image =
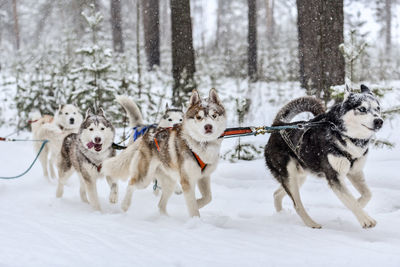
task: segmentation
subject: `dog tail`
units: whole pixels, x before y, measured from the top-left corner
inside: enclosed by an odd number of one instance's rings
[[[297,115],[303,112],[311,112],[315,116],[319,115],[325,112],[325,107],[321,100],[314,97],[307,96],[305,97],[301,97],[293,100],[288,103],[280,109],[274,120],[273,125],[277,125],[281,124],[288,123]]]
[[[130,127],[134,127],[139,125],[143,125],[143,120],[142,115],[136,103],[127,96],[123,95],[116,97],[116,101],[124,108],[128,115],[129,121],[129,125]]]
[[[130,173],[130,165],[135,152],[137,150],[136,143],[135,143],[131,145],[130,145],[124,150],[116,156],[110,158],[103,161],[101,171],[103,175],[112,177],[116,179],[126,180],[132,173]]]

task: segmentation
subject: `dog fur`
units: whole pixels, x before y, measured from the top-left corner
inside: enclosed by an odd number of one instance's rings
[[[56,176],[54,168],[57,162],[57,158],[60,153],[63,140],[66,136],[72,133],[77,133],[83,118],[79,110],[76,106],[69,104],[65,105],[61,105],[55,114],[55,116],[46,115],[42,116],[40,114],[36,117],[32,117],[33,122],[31,124],[33,139],[37,139],[41,140],[45,139],[49,140],[39,156],[39,160],[41,164],[45,178],[50,181],[48,169],[50,171],[50,175],[54,180]],[[41,144],[36,142],[33,146],[37,152],[40,148]]]
[[[121,95],[116,97],[117,102],[122,106],[127,113],[129,118],[129,127],[131,128],[143,126],[143,120],[142,115],[140,111],[135,102],[125,95]],[[165,110],[163,115],[157,125],[157,128],[151,128],[147,131],[154,133],[162,128],[169,128],[182,123],[183,117],[183,113],[182,109],[171,108],[166,104]],[[158,195],[160,191],[160,187],[162,187],[161,180],[154,179],[155,183],[157,180],[157,185],[154,191],[153,191],[155,195]],[[183,193],[178,182],[176,185],[175,192],[177,194]],[[129,139],[129,144],[134,142],[133,136]]]
[[[129,181],[125,197],[122,204],[122,208],[125,212],[131,204],[133,190],[147,187],[155,177],[161,180],[163,187],[159,205],[159,209],[162,214],[167,214],[166,207],[169,198],[173,192],[179,177],[190,216],[200,216],[199,209],[211,202],[210,175],[216,168],[218,163],[220,146],[222,141],[219,137],[226,128],[226,116],[224,107],[219,99],[216,90],[210,89],[208,100],[202,100],[197,91],[193,91],[189,104],[181,125],[177,125],[170,129],[161,129],[153,133],[149,131],[130,145],[116,157],[106,160],[103,165],[103,171],[106,175],[125,180],[129,177]],[[202,170],[192,152],[197,154],[208,167]],[[195,192],[196,183],[199,187],[202,198],[196,199]]]
[[[366,86],[361,85],[361,93],[348,93],[342,103],[334,105],[328,112],[324,112],[324,105],[318,100],[311,97],[305,97],[294,100],[282,108],[277,115],[273,124],[275,126],[287,124],[297,124],[298,122],[289,123],[294,116],[302,112],[312,112],[316,117],[308,121],[314,123],[323,123],[318,126],[304,129],[287,130],[283,133],[272,133],[265,149],[265,155],[266,163],[272,174],[281,185],[274,195],[275,208],[278,212],[282,210],[282,199],[287,194],[292,199],[296,211],[306,225],[313,228],[321,228],[321,225],[312,220],[304,208],[300,196],[299,189],[304,182],[308,173],[315,174],[326,178],[330,187],[346,207],[350,209],[358,220],[362,227],[367,228],[374,227],[377,223],[363,209],[371,198],[371,193],[365,182],[363,170],[368,152],[368,146],[373,136],[382,126],[383,121],[380,115],[380,103],[373,94]],[[345,185],[346,176],[361,195],[359,199],[355,199]],[[281,134],[287,134],[289,140],[296,148],[295,152]]]
[[[97,192],[96,183],[97,179],[103,177],[101,171],[102,165],[104,160],[115,155],[115,151],[112,147],[115,134],[115,130],[110,121],[107,120],[101,108],[97,114],[93,114],[89,109],[81,126],[78,133],[74,133],[69,135],[64,139],[61,151],[61,156],[58,162],[59,177],[56,195],[58,198],[62,197],[64,190],[64,186],[67,180],[72,174],[75,169],[80,179],[80,197],[83,202],[88,202],[96,210],[100,210],[100,206]],[[107,176],[107,181],[110,185],[111,191],[109,199],[111,203],[117,203],[118,191],[117,183]]]

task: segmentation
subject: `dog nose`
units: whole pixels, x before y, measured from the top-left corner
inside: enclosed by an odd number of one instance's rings
[[[74,124],[74,118],[70,118],[70,124]]]
[[[379,129],[381,128],[383,124],[383,120],[381,119],[375,119],[374,122],[374,129]]]
[[[206,132],[207,133],[212,132],[213,127],[212,126],[211,124],[206,124],[204,127],[204,128]]]
[[[101,142],[101,138],[99,137],[95,137],[94,139],[95,143],[100,143]]]

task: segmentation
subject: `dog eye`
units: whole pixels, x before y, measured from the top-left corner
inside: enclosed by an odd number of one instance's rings
[[[91,131],[95,130],[93,128],[89,128],[90,132]]]
[[[178,120],[181,121],[182,121],[182,119]]]
[[[380,113],[380,109],[381,110],[379,106],[377,108],[378,113],[379,111]]]
[[[76,113],[77,112],[72,113],[75,115]]]
[[[367,111],[365,107],[361,107],[357,109],[359,110],[359,111],[363,113],[365,113]]]
[[[213,114],[212,117],[214,120],[217,116],[217,114]]]
[[[105,129],[106,128],[102,127],[101,130],[104,131]]]
[[[196,116],[197,121],[198,120],[201,120],[202,118],[202,117],[198,115],[199,116]]]
[[[172,121],[171,117],[170,119],[169,117],[168,121]]]
[[[68,112],[66,112],[65,115],[68,115]]]

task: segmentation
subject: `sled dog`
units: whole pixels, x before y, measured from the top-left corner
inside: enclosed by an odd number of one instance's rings
[[[170,108],[168,104],[166,104],[165,111],[159,122],[156,126],[152,127],[153,125],[149,127],[143,124],[142,114],[141,113],[135,102],[134,102],[127,96],[122,95],[116,97],[117,102],[124,108],[127,114],[131,114],[129,117],[129,127],[133,129],[133,128],[148,127],[147,130],[153,132],[153,133],[161,128],[170,128],[174,126],[182,123],[183,117],[183,113],[182,109],[174,108]],[[153,191],[155,195],[158,195],[162,186],[160,181],[154,178],[154,189]],[[176,184],[175,193],[181,195],[182,191],[178,183]],[[132,136],[129,141],[129,143],[134,142],[135,138]]]
[[[80,197],[83,202],[88,202],[96,210],[100,210],[100,206],[97,193],[96,182],[97,179],[104,176],[101,172],[103,161],[115,155],[115,151],[112,147],[115,134],[114,128],[109,120],[107,120],[102,109],[101,109],[94,115],[90,109],[86,112],[85,118],[79,129],[79,133],[74,133],[66,136],[62,144],[61,155],[58,162],[59,179],[56,194],[58,198],[62,197],[66,181],[72,174],[75,169],[80,179]],[[117,183],[113,181],[107,176],[107,182],[109,183],[111,190],[109,199],[111,203],[117,203],[118,192]]]
[[[304,182],[308,173],[316,174],[321,177],[325,177],[330,187],[345,206],[351,210],[363,228],[368,228],[376,226],[376,221],[367,214],[363,209],[371,198],[371,193],[365,182],[363,170],[368,152],[368,147],[374,134],[382,127],[383,121],[380,114],[380,103],[367,86],[361,84],[361,93],[347,93],[343,102],[333,106],[329,111],[325,112],[323,104],[314,97],[301,97],[290,102],[279,111],[273,123],[274,126],[300,123],[298,122],[289,123],[296,115],[302,112],[311,112],[316,116],[307,122],[315,125],[301,129],[287,130],[271,134],[270,138],[265,148],[265,157],[267,166],[275,178],[282,185],[274,192],[274,203],[277,211],[282,211],[282,199],[287,194],[292,200],[296,211],[306,225],[313,228],[321,228],[321,225],[312,220],[303,206],[299,193],[299,189]],[[346,176],[361,196],[357,199],[353,196],[345,184]]]
[[[182,124],[176,125],[172,128],[162,128],[154,132],[148,131],[117,156],[105,161],[103,165],[103,171],[106,175],[121,179],[129,179],[126,195],[122,203],[122,209],[126,212],[131,204],[133,190],[147,187],[156,176],[162,183],[162,194],[158,205],[161,213],[166,214],[166,206],[169,198],[174,190],[178,179],[182,188],[190,216],[200,216],[199,209],[211,202],[210,176],[217,167],[220,147],[222,140],[218,138],[226,128],[226,116],[224,107],[219,98],[215,89],[211,89],[207,100],[202,100],[195,89],[192,93],[187,110],[184,114]],[[199,187],[202,198],[196,199],[195,192],[196,183]],[[137,113],[133,113],[127,108],[129,116],[138,119]]]
[[[32,129],[33,139],[38,139],[40,140],[45,139],[49,140],[39,156],[45,178],[50,180],[48,170],[50,170],[50,175],[54,180],[56,177],[54,167],[57,161],[57,158],[60,153],[63,140],[69,134],[78,132],[81,123],[83,118],[79,110],[76,106],[69,104],[65,105],[61,105],[55,114],[55,116],[46,115],[42,116],[38,113],[36,117],[32,117],[32,121],[31,125]],[[37,152],[40,149],[41,143],[35,142],[34,147]]]

